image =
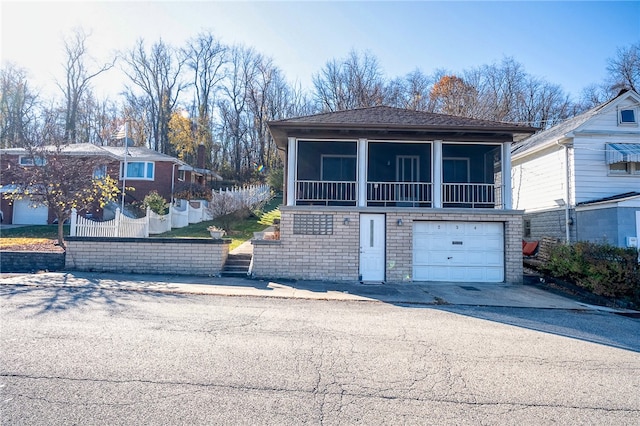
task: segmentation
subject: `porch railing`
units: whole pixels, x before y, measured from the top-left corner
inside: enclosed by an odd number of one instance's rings
[[[432,207],[432,184],[419,182],[367,182],[367,205],[401,206],[420,207]]]
[[[433,184],[420,182],[367,182],[367,206],[426,207],[433,207]],[[357,201],[357,181],[296,181],[296,201],[297,205],[312,204],[356,206]],[[442,188],[442,207],[479,208],[500,208],[502,200],[501,187],[494,184],[472,183],[443,183]]]
[[[357,183],[354,181],[296,181],[296,201],[300,203],[317,204],[321,203],[327,205],[355,205],[357,197]]]
[[[444,183],[442,186],[442,197],[443,207],[450,207],[493,208],[500,205],[501,201],[500,187],[493,184],[469,183]]]

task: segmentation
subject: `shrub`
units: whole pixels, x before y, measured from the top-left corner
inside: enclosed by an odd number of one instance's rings
[[[211,190],[205,186],[200,184],[194,183],[183,183],[176,186],[174,193],[174,198],[178,199],[193,200],[211,200]]]
[[[143,205],[145,209],[148,207],[155,213],[159,215],[164,215],[168,213],[168,202],[156,191],[151,191],[143,200]]]
[[[283,191],[284,177],[284,171],[283,167],[272,168],[267,177],[267,182],[272,189],[278,193]]]
[[[551,249],[549,260],[543,268],[552,275],[561,278],[567,279],[597,295],[615,298],[622,298],[631,300],[636,304],[640,303],[640,268],[638,262],[638,250],[631,248],[624,248],[587,242],[579,242],[571,246],[559,245]]]

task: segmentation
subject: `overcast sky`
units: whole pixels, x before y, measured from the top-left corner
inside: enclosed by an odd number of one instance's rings
[[[79,26],[92,33],[88,41],[89,54],[102,61],[116,51],[130,49],[138,38],[142,38],[150,44],[161,39],[175,46],[182,46],[186,40],[205,30],[210,30],[223,42],[244,44],[273,59],[290,81],[310,88],[312,76],[329,60],[346,56],[350,50],[368,51],[378,58],[387,78],[399,77],[417,68],[428,74],[439,68],[455,72],[500,61],[505,56],[512,57],[523,65],[528,73],[559,85],[576,99],[586,85],[600,82],[606,76],[606,60],[615,54],[617,48],[640,41],[640,1],[570,2],[490,2],[424,1],[402,2],[364,1],[351,2],[335,1],[230,2],[208,1],[85,1],[79,2],[2,0],[0,4],[1,22],[1,58],[26,68],[44,93],[55,93],[54,81],[62,76],[62,38]],[[113,70],[95,82],[96,94],[115,98],[124,81],[121,71]]]

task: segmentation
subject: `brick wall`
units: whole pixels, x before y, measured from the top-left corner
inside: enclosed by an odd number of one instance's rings
[[[228,256],[230,240],[140,238],[105,238],[67,237],[66,242],[66,268],[73,270],[112,272],[213,276],[219,274]]]
[[[504,224],[505,240],[505,281],[511,283],[521,283],[523,278],[522,249],[522,213],[513,211],[473,212],[461,210],[431,210],[403,209],[381,210],[345,208],[336,210],[302,207],[283,207],[281,211],[281,239],[277,241],[254,241],[253,274],[260,277],[304,279],[359,280],[359,213],[386,213],[386,281],[393,282],[411,281],[413,272],[413,240],[412,235],[413,221],[441,220],[446,221],[479,221],[500,222]],[[332,235],[297,235],[293,233],[293,214],[328,214],[334,217]],[[402,219],[404,226],[397,226],[397,219]]]
[[[1,260],[0,265],[0,271],[4,273],[34,272],[45,271],[58,271],[64,269],[65,265],[65,253],[30,252],[8,251],[0,251]]]

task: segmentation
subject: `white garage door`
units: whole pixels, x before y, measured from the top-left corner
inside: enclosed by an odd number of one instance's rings
[[[413,275],[415,281],[481,282],[504,282],[504,228],[502,223],[488,222],[460,222],[430,221],[428,222],[414,222],[413,235]]]
[[[13,208],[13,224],[21,224],[44,225],[48,224],[48,207],[42,204],[35,204],[26,198],[21,200],[15,200]]]

